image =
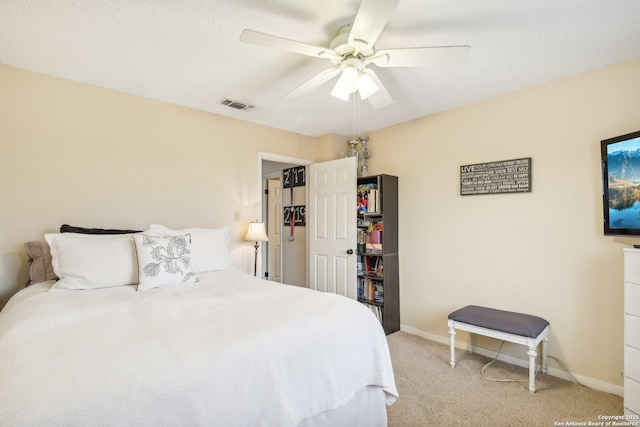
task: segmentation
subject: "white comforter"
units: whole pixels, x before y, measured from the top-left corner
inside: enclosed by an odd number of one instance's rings
[[[387,343],[382,329],[372,313],[359,303],[340,296],[262,281],[236,269],[200,275],[197,284],[178,285],[137,292],[133,286],[84,291],[50,290],[47,282],[29,287],[16,294],[0,313],[0,425],[17,426],[45,425],[186,426],[290,426],[318,413],[340,407],[367,385],[380,386],[386,391],[388,405],[394,402],[397,396]]]

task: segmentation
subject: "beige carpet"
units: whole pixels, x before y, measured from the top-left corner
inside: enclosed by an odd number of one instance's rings
[[[481,376],[481,367],[492,359],[469,353],[460,349],[456,350],[457,365],[453,370],[449,364],[449,347],[420,337],[402,332],[397,332],[388,336],[397,387],[401,398],[388,409],[388,427],[457,426],[543,426],[578,425],[599,422],[598,415],[623,415],[623,401],[620,397],[587,388],[572,382],[547,375],[538,374],[536,381],[536,393],[532,394],[528,391],[528,369],[497,361],[485,371],[488,376],[498,378],[520,379],[526,382],[506,383],[488,381]]]

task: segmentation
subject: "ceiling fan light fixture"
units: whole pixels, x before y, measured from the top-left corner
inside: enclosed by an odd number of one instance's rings
[[[355,67],[351,66],[347,66],[342,72],[341,79],[343,79],[347,89],[349,93],[353,93],[357,91],[359,87],[359,75],[358,71]]]
[[[359,91],[361,99],[366,99],[370,96],[377,92],[379,88],[368,74],[361,74],[359,78]]]
[[[358,70],[351,66],[346,66],[342,71],[340,76],[331,93],[331,95],[342,100],[347,101],[349,100],[349,95],[354,92],[358,90],[359,84]]]
[[[339,84],[336,84],[333,89],[331,93],[331,95],[337,98],[348,102],[349,100],[350,93],[346,90],[343,88],[339,87]]]

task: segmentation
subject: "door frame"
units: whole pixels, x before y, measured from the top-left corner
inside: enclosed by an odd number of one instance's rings
[[[267,205],[264,203],[265,199],[263,188],[263,161],[270,161],[282,163],[287,163],[308,166],[314,162],[313,160],[293,157],[264,152],[258,152],[258,177],[256,186],[258,195],[260,218],[261,222],[266,216]],[[263,251],[259,261],[258,270],[258,277],[264,277],[264,251]],[[308,207],[308,192],[306,192],[306,198],[305,203]],[[308,273],[308,256],[306,257],[306,268]],[[281,271],[285,268],[283,264]],[[305,284],[308,288],[308,283]],[[284,265],[284,259],[282,261]]]

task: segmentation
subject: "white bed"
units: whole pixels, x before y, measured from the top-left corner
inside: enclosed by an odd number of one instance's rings
[[[51,289],[53,281],[38,282],[18,292],[0,312],[0,425],[21,426],[307,426],[386,426],[386,406],[398,399],[386,337],[375,316],[361,304],[340,296],[260,280],[234,268],[197,274],[198,282],[172,285],[140,291],[133,285],[86,290]]]

